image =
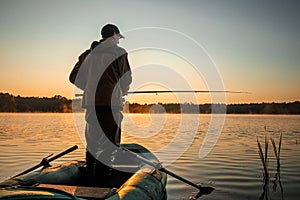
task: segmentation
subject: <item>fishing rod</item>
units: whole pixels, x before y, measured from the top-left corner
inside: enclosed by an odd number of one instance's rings
[[[249,94],[249,92],[238,91],[222,90],[189,90],[142,90],[140,91],[130,91],[126,93],[129,94],[151,94],[168,93],[235,93],[239,94],[243,93],[245,94]],[[84,95],[83,94],[75,94],[75,97],[79,97]]]
[[[145,91],[141,90],[143,91],[129,91],[128,94],[147,94],[156,93],[154,94],[161,93],[247,93],[249,92],[235,91],[231,91],[215,90],[210,90],[212,91],[208,90],[159,90],[155,91],[151,90],[149,91]]]

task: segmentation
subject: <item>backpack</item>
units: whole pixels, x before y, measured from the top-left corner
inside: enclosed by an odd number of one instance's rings
[[[87,55],[91,52],[91,50],[95,48],[99,43],[98,41],[94,41],[91,45],[90,49],[85,50],[78,58],[78,60],[74,67],[73,68],[69,76],[69,81],[77,87],[84,91],[85,87],[86,82],[80,79],[79,79],[76,81],[75,81],[80,68]]]

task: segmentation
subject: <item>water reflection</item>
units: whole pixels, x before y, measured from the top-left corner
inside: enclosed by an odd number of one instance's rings
[[[227,116],[222,133],[212,152],[203,159],[199,159],[198,154],[207,130],[210,119],[210,115],[201,115],[199,127],[191,145],[176,161],[167,167],[171,171],[195,183],[201,182],[205,185],[210,185],[215,188],[214,192],[204,198],[209,200],[228,199],[234,200],[245,199],[270,199],[274,200],[293,199],[298,200],[300,195],[300,178],[299,174],[300,164],[300,146],[295,142],[300,140],[300,116],[287,116],[231,115]],[[35,164],[40,162],[40,159],[52,153],[56,154],[67,147],[77,144],[80,149],[61,158],[58,162],[84,158],[84,147],[77,132],[72,114],[14,114],[0,113],[0,180],[4,179],[14,175]],[[176,133],[179,129],[180,115],[154,116],[152,122],[166,119],[165,125],[155,136],[151,131],[159,130],[154,125],[150,127],[156,130],[144,129],[146,135],[152,135],[148,138],[137,138],[138,134],[143,135],[143,131],[136,131],[135,125],[131,122],[127,124],[127,120],[133,120],[141,126],[147,126],[150,120],[148,115],[136,115],[126,119],[125,115],[122,140],[123,143],[135,142],[145,146],[152,151],[156,151],[174,139]],[[280,159],[281,164],[280,173],[272,177],[268,184],[262,185],[261,165],[257,151],[256,137],[264,137],[265,125],[272,137],[278,136],[279,131],[283,133],[282,148]],[[168,177],[167,191],[169,200],[178,200],[187,199],[195,189],[171,177]],[[156,154],[164,164],[180,151],[180,145],[175,145],[167,151]],[[192,122],[184,126],[181,137],[177,141],[184,143],[186,137],[192,137],[189,131],[195,115],[186,115],[187,119]],[[276,160],[271,153],[270,162],[270,172],[276,172]],[[135,135],[130,134],[135,131]]]
[[[272,188],[273,189],[272,192],[274,193],[278,193],[278,188],[277,188],[279,183],[279,189],[281,200],[282,200],[284,199],[284,195],[282,183],[280,179],[280,173],[276,173],[274,178],[275,179],[271,181],[273,185]],[[265,181],[264,182],[263,187],[263,191],[260,196],[259,199],[260,200],[265,200],[263,199],[268,200],[269,198],[269,183],[271,183],[267,180]]]
[[[284,195],[283,194],[283,189],[280,177],[280,168],[276,174],[275,175],[275,179],[271,182],[273,182],[273,191],[276,192],[277,188],[277,181],[279,184],[280,192],[281,196],[281,200],[283,200]]]

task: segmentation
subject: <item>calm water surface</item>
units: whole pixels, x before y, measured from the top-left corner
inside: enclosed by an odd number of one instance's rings
[[[140,143],[155,153],[162,162],[166,163],[168,169],[196,183],[213,186],[216,190],[211,194],[199,199],[300,199],[300,116],[270,115],[265,116],[253,115],[227,115],[222,132],[212,151],[204,158],[200,159],[198,155],[211,119],[211,115],[189,115],[185,115],[184,124],[182,115],[136,115],[125,115],[123,123],[123,131],[122,142],[127,143],[131,142]],[[83,130],[84,124],[83,115],[79,114],[74,118],[73,114],[12,114],[0,113],[0,180],[3,180],[40,162],[40,159],[52,153],[56,154],[67,148],[77,144],[80,149],[54,162],[62,162],[80,158],[84,158],[84,147],[79,132]],[[277,144],[281,132],[283,136],[281,155],[281,171],[280,180],[275,181],[276,163],[272,147],[269,143],[269,168],[271,179],[265,194],[263,188],[263,176],[262,165],[257,150],[256,138],[263,142],[265,134],[275,139]],[[169,199],[188,199],[195,189],[169,176],[167,189]]]

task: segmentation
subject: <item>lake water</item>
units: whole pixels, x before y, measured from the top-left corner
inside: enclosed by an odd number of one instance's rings
[[[154,152],[169,170],[195,183],[200,183],[214,187],[215,191],[209,195],[201,197],[200,199],[299,199],[300,193],[300,116],[272,115],[227,115],[221,134],[214,147],[206,157],[199,159],[199,151],[203,143],[211,121],[211,115],[192,115],[168,114],[164,115],[154,114],[129,114],[124,116],[122,142],[127,143],[132,142],[141,144]],[[84,157],[85,148],[78,133],[84,125],[83,114],[63,114],[15,114],[0,113],[0,181],[10,177],[40,162],[40,159],[52,153],[56,154],[76,144],[80,149],[54,162],[62,162]],[[263,144],[265,134],[273,138],[278,146],[280,132],[283,136],[281,154],[280,180],[275,181],[276,167],[277,167],[272,145],[269,143],[269,163],[270,181],[265,191],[264,188],[262,164],[258,154],[257,137]],[[169,176],[167,189],[168,193],[168,199],[174,200],[187,199],[196,189]]]

